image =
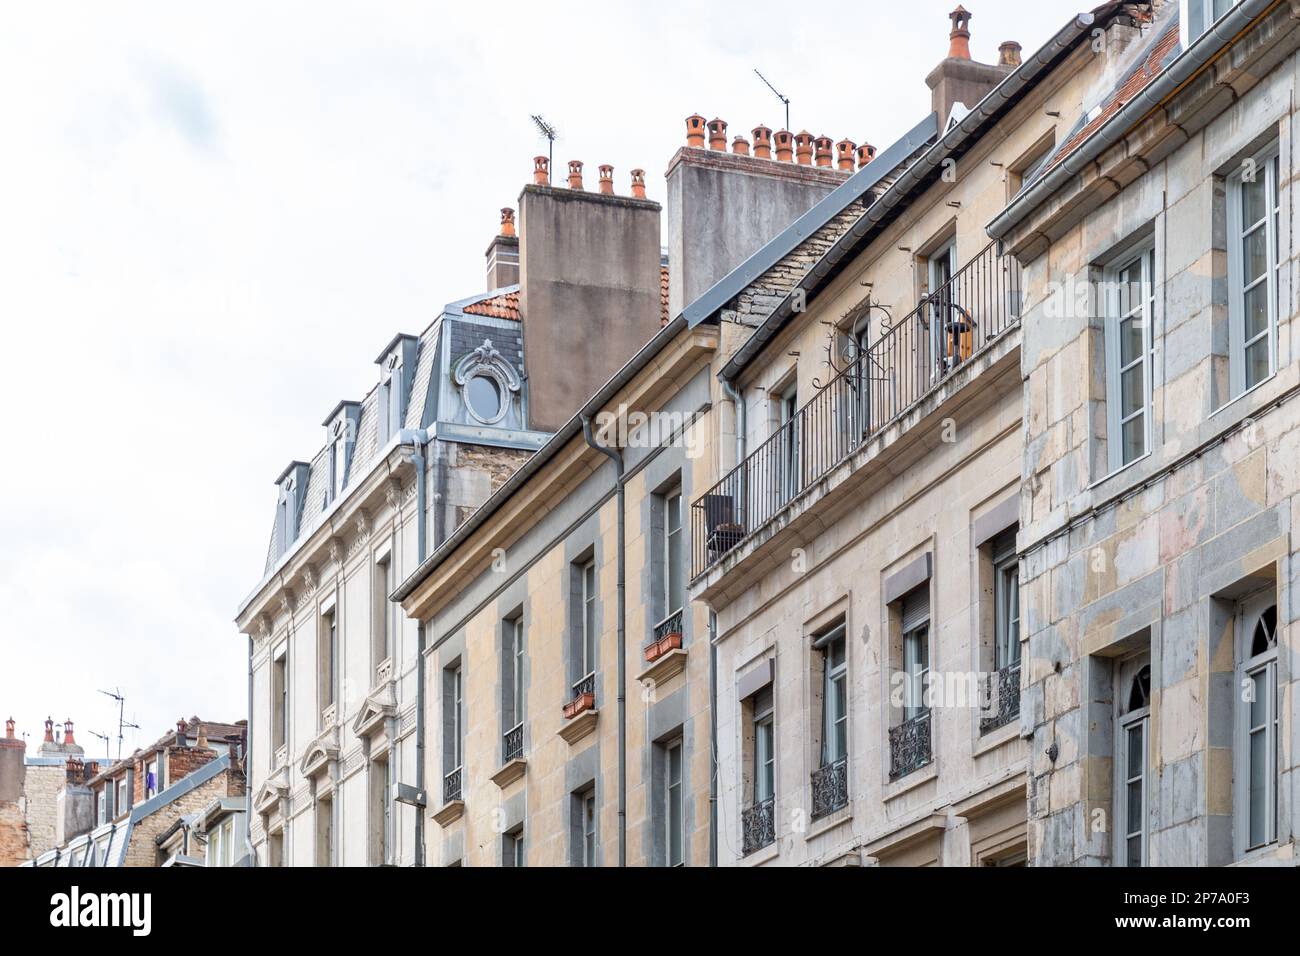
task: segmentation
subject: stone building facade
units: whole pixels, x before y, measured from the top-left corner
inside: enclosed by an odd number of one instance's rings
[[[1098,89],[1079,132],[1053,156],[1039,183],[996,219],[990,229],[1024,264],[1027,295],[1022,352],[1026,414],[1020,514],[1026,656],[1023,725],[1029,744],[1029,852],[1035,865],[1296,865],[1298,735],[1295,523],[1300,514],[1296,291],[1294,106],[1300,34],[1288,5],[1242,2],[1213,24],[1191,18],[1198,5],[1162,4],[1140,43],[1125,51],[1128,68],[1119,85]]]

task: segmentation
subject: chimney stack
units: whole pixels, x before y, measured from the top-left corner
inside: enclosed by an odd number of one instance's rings
[[[999,47],[999,66],[1015,68],[1019,67],[1022,63],[1021,44],[1016,41],[1004,41]]]
[[[645,173],[644,169],[635,169],[631,171],[631,186],[633,198],[642,200],[646,199]]]
[[[546,186],[549,185],[549,159],[545,156],[537,156],[534,160],[534,185]]]
[[[734,154],[747,156],[750,155],[750,144],[743,136],[738,135],[733,139],[732,150]]]
[[[603,164],[598,167],[598,182],[599,192],[604,195],[614,195],[613,173],[614,169],[612,165],[607,164]]]
[[[15,730],[16,724],[12,717],[6,720],[6,739],[15,739]]]
[[[493,238],[486,251],[486,263],[487,291],[492,291],[515,284],[519,281],[519,241],[516,231],[514,208],[506,207],[500,210],[500,226],[498,235]]]
[[[75,745],[74,732],[74,725],[70,718],[64,722],[64,734],[63,743],[68,746]]]
[[[568,184],[570,189],[579,191],[583,190],[583,186],[582,175],[583,165],[582,161],[576,160],[571,160],[568,164]]]
[[[186,722],[182,717],[177,723],[176,737],[175,742],[177,746],[183,747],[187,745]]]
[[[727,123],[721,119],[716,118],[708,123],[709,137],[709,145],[712,150],[719,151],[726,151],[727,145],[726,132],[727,134]]]
[[[753,141],[753,155],[758,158],[771,159],[771,149],[772,131],[766,127],[761,125],[752,129]]]
[[[950,43],[947,55],[925,79],[931,91],[933,111],[937,114],[942,132],[946,127],[958,103],[967,110],[971,109],[1016,68],[1013,60],[1018,62],[1019,52],[1003,43],[998,64],[979,63],[971,58],[969,25],[973,15],[960,5],[949,16],[952,26],[949,36]]]
[[[54,742],[53,726],[54,726],[52,719],[48,717],[46,718],[44,732],[44,742],[53,744]]]
[[[687,148],[705,148],[705,118],[698,114],[694,114],[686,119],[687,131]]]

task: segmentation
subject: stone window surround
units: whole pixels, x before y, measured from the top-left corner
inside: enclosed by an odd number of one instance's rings
[[[928,582],[930,593],[930,638],[928,642],[930,672],[935,674],[939,651],[937,639],[939,607],[935,591],[937,538],[931,535],[883,569],[880,575],[881,585],[880,623],[882,636],[881,655],[881,703],[879,776],[884,800],[889,801],[930,781],[938,775],[939,756],[935,745],[935,728],[933,710],[931,720],[931,758],[929,764],[896,780],[890,779],[890,730],[902,722],[903,709],[893,705],[893,675],[903,670],[902,619],[901,600],[918,587]]]
[[[971,644],[971,668],[980,676],[994,672],[995,654],[994,602],[995,598],[991,544],[1003,534],[1019,526],[1020,486],[1016,484],[1005,488],[972,512],[971,523],[972,534],[971,551],[975,565],[971,588],[971,633],[979,637]],[[980,735],[980,708],[972,708],[971,731],[975,756],[986,752],[1019,735],[1019,721],[1013,721],[1006,726]],[[1020,631],[1021,662],[1028,660],[1027,645],[1028,636],[1022,620]]]
[[[856,662],[853,636],[856,625],[851,590],[842,587],[821,610],[804,620],[800,629],[800,667],[804,682],[802,716],[806,724],[802,727],[785,727],[785,733],[799,732],[803,742],[804,770],[798,780],[799,799],[808,810],[807,816],[811,816],[811,778],[814,771],[820,768],[822,747],[824,675],[821,664],[821,654],[813,646],[816,636],[825,632],[842,620],[845,627],[845,659],[848,711],[846,728],[848,761],[848,800],[844,808],[816,821],[803,834],[805,840],[811,840],[832,828],[852,819],[854,793],[853,770],[858,761],[852,759],[854,744],[854,695]],[[780,736],[776,744],[779,768]],[[778,775],[777,790],[781,789]]]

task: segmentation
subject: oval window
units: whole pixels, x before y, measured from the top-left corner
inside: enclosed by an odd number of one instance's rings
[[[471,411],[477,419],[487,422],[495,420],[501,412],[501,398],[500,391],[495,379],[486,375],[476,375],[469,380],[467,387],[467,397]]]

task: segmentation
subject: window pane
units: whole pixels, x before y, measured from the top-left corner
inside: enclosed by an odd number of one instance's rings
[[[1142,867],[1142,855],[1141,851],[1142,839],[1141,835],[1130,837],[1127,841],[1126,865],[1132,867]]]
[[[1258,223],[1265,218],[1267,207],[1266,173],[1264,168],[1258,168],[1255,172],[1254,182],[1243,180],[1242,185],[1242,223],[1243,231]]]
[[[1262,338],[1246,348],[1245,362],[1246,388],[1252,387],[1267,378],[1270,373],[1269,342],[1267,338]]]
[[[1143,364],[1136,364],[1121,373],[1121,417],[1126,417],[1144,407],[1145,402],[1144,369]]]
[[[1268,786],[1267,731],[1261,730],[1250,735],[1249,797],[1249,841],[1251,846],[1257,846],[1267,842],[1266,811]]]
[[[1140,723],[1127,730],[1128,738],[1127,744],[1128,758],[1128,778],[1141,777],[1144,771],[1145,755],[1143,737],[1143,728]]]
[[[1244,340],[1248,342],[1267,330],[1269,325],[1268,306],[1268,283],[1260,283],[1247,291],[1244,296]]]
[[[1249,675],[1252,683],[1252,700],[1250,704],[1250,719],[1249,726],[1252,730],[1263,727],[1267,722],[1267,716],[1268,702],[1267,698],[1268,690],[1266,682],[1267,668]]]
[[[1120,323],[1120,367],[1126,367],[1141,358],[1143,350],[1144,340],[1143,318],[1140,314],[1131,318],[1127,318]]]
[[[1143,828],[1142,784],[1140,779],[1127,784],[1127,810],[1126,827],[1129,833],[1141,832]]]

